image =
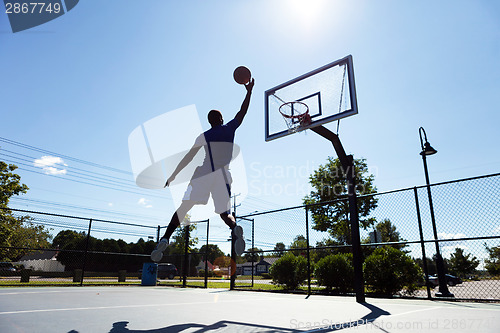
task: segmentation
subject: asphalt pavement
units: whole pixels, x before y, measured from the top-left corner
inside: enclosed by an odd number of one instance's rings
[[[379,332],[500,332],[500,304],[398,299],[367,299],[365,304],[356,303],[354,297],[312,296],[240,291],[231,291],[224,289],[199,289],[167,287],[120,286],[116,287],[48,287],[0,288],[0,333],[21,332],[69,332],[73,333],[100,332],[106,333],[143,332],[155,333],[168,332],[348,332],[370,331]]]

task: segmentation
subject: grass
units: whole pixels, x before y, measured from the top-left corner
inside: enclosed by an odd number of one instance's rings
[[[28,282],[12,281],[0,281],[0,287],[25,287],[48,286],[80,286],[80,282],[64,281],[32,281]],[[86,281],[82,284],[84,285],[135,285],[133,284],[139,285],[141,281],[137,280],[133,280],[124,282],[108,281]]]

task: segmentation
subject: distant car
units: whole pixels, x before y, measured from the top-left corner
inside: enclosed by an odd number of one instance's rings
[[[449,274],[445,274],[446,282],[449,286],[454,286],[462,283],[462,280],[458,277]],[[437,287],[439,284],[439,280],[437,275],[430,276],[429,274],[428,278],[429,282],[429,286],[435,288],[433,287]]]
[[[438,277],[436,276],[434,276],[428,275],[428,281],[429,287],[433,288],[439,285]]]
[[[16,272],[16,268],[11,264],[13,263],[5,262],[1,262],[0,265],[0,271],[5,272]]]
[[[157,277],[159,279],[164,279],[168,278],[169,279],[173,279],[178,273],[177,269],[175,265],[170,263],[160,263],[158,264]]]
[[[462,284],[462,282],[461,278],[457,277],[452,275],[446,274],[446,280],[448,285],[450,286],[454,286],[458,284]]]

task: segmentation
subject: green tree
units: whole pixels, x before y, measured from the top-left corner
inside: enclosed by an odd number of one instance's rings
[[[382,240],[382,242],[400,242],[407,241],[401,237],[399,232],[397,231],[396,230],[396,226],[389,220],[391,219],[385,219],[380,222],[376,224],[375,229],[380,232]],[[405,244],[401,245],[390,245],[393,247],[400,249],[407,246],[408,245]]]
[[[61,249],[63,248],[69,244],[74,243],[81,240],[85,238],[85,232],[77,232],[73,230],[63,230],[58,233],[54,238],[52,242],[52,247]]]
[[[320,231],[328,231],[333,238],[338,240],[343,244],[351,244],[351,236],[349,218],[349,206],[347,198],[347,179],[340,162],[338,158],[329,157],[328,161],[325,165],[321,165],[310,177],[310,183],[314,189],[310,194],[303,199],[304,204],[309,205],[309,209],[312,214],[313,224],[313,229]],[[376,188],[373,183],[374,179],[374,175],[367,175],[368,169],[365,159],[354,159],[354,178],[356,183],[356,193],[362,195],[376,193]],[[359,223],[361,227],[365,229],[374,223],[374,218],[368,218],[369,214],[377,205],[377,199],[373,196],[358,197],[358,207]],[[328,204],[320,205],[317,204],[328,202]],[[353,172],[353,170],[346,170],[349,172]]]
[[[490,248],[485,244],[486,250],[487,250],[489,254],[489,258],[485,260],[485,267],[489,274],[494,275],[500,275],[500,246],[498,246]]]
[[[10,199],[13,195],[17,195],[25,193],[29,189],[27,185],[20,183],[21,177],[14,172],[18,167],[12,164],[9,165],[2,161],[0,161],[0,208],[7,208]]]
[[[435,260],[427,257],[424,259],[426,260],[427,270],[428,270],[427,273],[429,275],[433,275],[437,274],[437,269],[436,265]],[[422,258],[416,258],[415,261],[423,271],[424,267],[423,261]],[[444,260],[444,261],[446,265],[446,260]]]
[[[207,244],[209,245],[202,245],[200,249],[200,253],[204,253],[207,252],[207,258],[209,262],[213,264],[216,258],[224,256],[224,254],[222,250],[221,251],[218,245],[211,244]]]
[[[262,249],[255,247],[247,250],[248,252],[244,254],[244,257],[247,262],[259,262],[262,256]]]
[[[84,232],[79,232],[72,230],[63,230],[56,235],[52,243],[52,247],[60,250],[56,259],[65,265],[65,270],[69,271],[82,268],[84,259],[86,258],[85,268],[89,271],[102,271],[106,272],[122,270],[133,271],[139,270],[144,262],[150,262],[149,255],[156,245],[154,241],[145,242],[141,237],[136,243],[127,243],[121,239],[98,239],[94,237],[89,237],[88,248],[89,252],[86,257],[84,253],[87,246],[87,234]],[[145,254],[148,256],[127,256],[128,253],[135,254]],[[107,254],[109,252],[114,254]],[[119,255],[115,253],[124,254]],[[93,253],[94,251],[99,253]]]
[[[306,256],[307,240],[303,235],[299,235],[294,238],[294,240],[290,246],[290,250],[291,248],[294,255],[299,255]]]
[[[407,241],[401,237],[399,232],[396,231],[396,227],[389,219],[385,219],[375,225],[375,230],[379,232],[381,239],[377,240],[377,243],[396,242],[402,242]],[[398,249],[402,249],[408,246],[405,244],[393,244],[387,245]],[[362,242],[366,244],[372,242],[369,237]],[[366,249],[370,249],[370,247],[366,248]]]
[[[13,211],[8,208],[9,201],[12,196],[26,193],[29,188],[24,184],[21,183],[21,177],[13,171],[17,170],[17,166],[0,161],[0,247],[0,261],[16,261],[30,250],[16,249],[14,248],[31,248],[36,249],[48,247],[51,236],[48,230],[43,226],[35,223],[31,217],[14,215]]]
[[[174,243],[166,249],[171,248],[171,253],[180,254],[184,254],[187,235],[189,231],[188,252],[193,251],[198,242],[198,238],[191,235],[191,234],[196,228],[196,224],[190,224],[186,226],[182,226],[178,227],[172,238]]]
[[[286,248],[285,244],[281,242],[277,242],[274,248],[275,252],[272,254],[277,257],[282,257],[285,253],[284,251]]]
[[[63,230],[57,234],[54,238],[52,243],[53,247],[61,250],[58,255],[57,258],[58,261],[65,266],[65,271],[70,271],[76,269],[81,269],[83,265],[84,253],[86,242],[87,237],[85,232],[78,232],[71,230]],[[91,248],[88,250],[92,250]]]
[[[459,248],[456,248],[454,253],[453,253],[448,261],[450,273],[458,276],[463,278],[474,273],[476,269],[479,264],[479,260],[471,254],[465,254],[463,249]]]
[[[195,247],[198,242],[198,238],[192,236],[192,232],[196,229],[196,224],[190,224],[178,227],[172,238],[174,243],[166,249],[163,259],[164,258],[177,266],[179,272],[184,272],[184,265],[185,263],[184,258],[187,235],[189,229],[188,252],[188,257],[187,276],[193,276],[197,275],[196,268],[195,268],[201,260],[201,256],[195,253],[199,252]],[[175,255],[168,258],[168,254]]]

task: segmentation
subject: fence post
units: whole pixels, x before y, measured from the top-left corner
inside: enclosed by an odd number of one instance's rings
[[[307,263],[308,285],[308,295],[312,294],[311,293],[311,274],[310,255],[310,251],[309,232],[309,226],[308,211],[308,207],[306,204],[305,208],[306,218],[305,216],[306,226],[306,243]]]
[[[92,219],[90,219],[89,222],[88,232],[87,234],[85,250],[84,255],[84,260],[82,270],[82,278],[81,276],[80,286],[84,285],[83,284],[84,277],[86,265],[87,255],[89,246],[91,227],[92,223]]]
[[[30,280],[31,269],[22,269],[20,273],[20,282],[23,283],[28,283]]]
[[[349,200],[349,215],[351,231],[352,251],[353,255],[354,277],[354,286],[356,297],[356,301],[359,303],[365,303],[363,268],[362,270],[363,261],[360,241],[358,212],[355,177],[355,170],[353,156],[349,155],[348,157],[349,167],[345,168],[347,175],[347,187]]]
[[[185,289],[187,282],[187,276],[189,268],[188,265],[188,256],[189,240],[190,236],[189,233],[189,229],[190,225],[189,224],[185,226],[185,247],[184,251],[183,278],[183,286]]]
[[[206,240],[205,259],[205,269],[204,286],[206,288],[208,288],[208,255],[209,237],[209,219],[207,219],[207,229]]]
[[[252,249],[255,249],[254,238],[254,219],[252,219]],[[252,281],[251,285],[253,289],[254,286],[254,262],[252,259]]]
[[[418,188],[414,187],[414,193],[416,206],[416,210],[419,230],[421,249],[422,250],[423,262],[424,275],[427,292],[427,298],[430,299],[432,298],[431,295],[428,277],[427,257],[426,256],[424,239],[421,220],[418,197],[417,189]]]

